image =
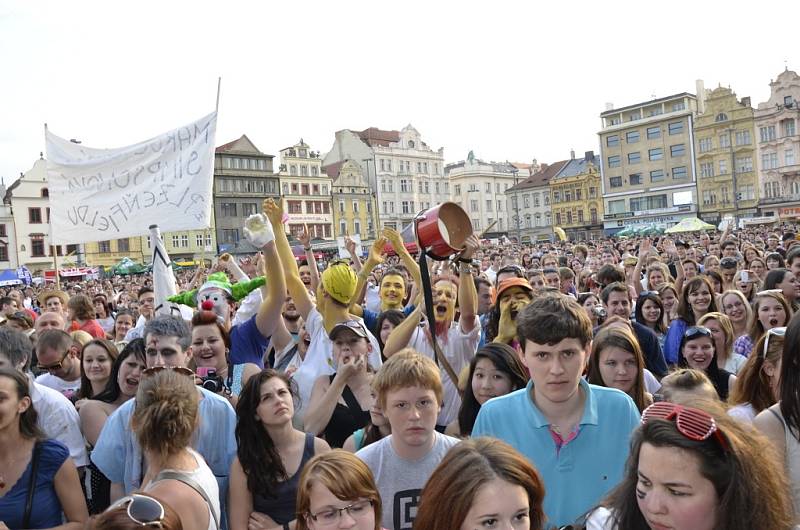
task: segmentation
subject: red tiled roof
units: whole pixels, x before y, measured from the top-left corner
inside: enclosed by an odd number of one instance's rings
[[[564,160],[548,165],[542,164],[542,169],[533,175],[520,182],[514,186],[510,187],[507,191],[512,191],[547,185],[550,179],[559,174],[570,161],[571,160]]]
[[[322,166],[322,172],[326,174],[335,181],[338,178],[341,168],[346,161],[342,160],[343,161],[336,162],[326,166]]]
[[[368,128],[357,133],[363,141],[372,147],[379,146],[388,147],[390,143],[395,143],[400,141],[399,135],[399,131],[386,131],[373,127]]]

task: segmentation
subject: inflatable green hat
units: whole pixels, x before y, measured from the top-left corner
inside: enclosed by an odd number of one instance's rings
[[[197,302],[197,295],[208,289],[215,288],[222,290],[229,294],[234,300],[238,301],[242,299],[254,290],[266,284],[266,279],[262,276],[246,281],[239,282],[232,285],[224,272],[217,272],[208,276],[206,282],[198,289],[188,291],[171,296],[167,300],[171,302],[186,305],[191,307],[195,307]]]

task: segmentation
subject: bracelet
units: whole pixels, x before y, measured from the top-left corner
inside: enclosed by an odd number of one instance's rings
[[[459,268],[459,273],[462,274],[471,273],[471,266],[468,264],[464,262],[463,261]]]
[[[312,249],[312,247],[304,247],[304,250],[307,251],[311,251]]]
[[[463,263],[472,264],[472,260],[471,258],[467,258],[459,257],[457,260],[458,262]]]

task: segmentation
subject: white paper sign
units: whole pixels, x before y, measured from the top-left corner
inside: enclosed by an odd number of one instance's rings
[[[341,259],[351,259],[350,253],[346,250],[344,241],[344,237],[337,237],[338,254]],[[355,235],[349,236],[356,244],[356,252],[358,256],[362,256],[363,252],[360,235]]]
[[[53,244],[71,244],[147,235],[150,224],[157,224],[162,231],[175,231],[208,228],[210,224],[213,180],[215,134],[217,113],[213,112],[198,121],[134,145],[112,149],[97,149],[70,142],[46,131],[46,143],[52,235]]]

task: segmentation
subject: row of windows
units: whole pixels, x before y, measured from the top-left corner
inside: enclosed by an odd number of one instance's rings
[[[678,180],[686,178],[688,175],[688,171],[686,166],[672,167],[672,176],[673,180]],[[665,174],[664,170],[658,169],[649,172],[650,182],[663,182],[665,179]],[[632,186],[644,184],[643,173],[634,173],[629,175],[628,176],[628,183]],[[623,176],[615,176],[609,178],[609,183],[611,188],[619,188],[623,186]]]
[[[351,212],[358,215],[359,211],[360,206],[359,201],[353,200],[351,203],[352,207]],[[339,213],[342,214],[346,213],[346,204],[344,200],[339,200]],[[368,213],[372,213],[372,204],[370,200],[366,201],[366,209]]]
[[[492,212],[496,204],[496,212],[504,212],[504,206],[503,208],[504,201],[500,200],[494,201],[491,199],[485,199],[485,212]],[[480,212],[480,200],[476,199],[470,199],[470,212]]]
[[[646,117],[652,117],[663,114],[665,108],[660,105],[656,105],[645,110]],[[627,121],[635,121],[642,118],[642,113],[637,109],[627,114]],[[605,120],[607,126],[619,125],[622,121],[622,117],[618,116],[607,118]],[[679,101],[671,105],[671,112],[677,112],[685,109],[685,101]],[[669,104],[664,104],[665,106]]]
[[[702,193],[702,200],[704,205],[728,204],[733,203],[729,188],[726,186],[722,186],[719,191],[719,198],[716,190],[704,190]],[[736,201],[747,200],[755,200],[755,189],[753,185],[741,185],[737,187]]]
[[[284,182],[282,185],[282,191],[284,195],[293,194],[291,195],[296,195],[300,194],[304,196],[315,195],[328,195],[328,184],[309,184],[305,183],[301,184],[295,183],[288,183]]]
[[[220,217],[240,217],[239,213],[240,211],[243,218],[259,212],[258,203],[242,203],[240,204],[228,202],[219,202],[220,210]]]
[[[686,155],[685,144],[678,144],[670,146],[670,157],[680,157]],[[654,148],[648,150],[648,159],[651,161],[663,160],[664,156],[664,152],[662,148]],[[621,155],[613,155],[608,157],[607,158],[607,164],[609,168],[621,167]],[[627,154],[627,160],[628,164],[637,164],[641,162],[641,152],[636,152]]]
[[[299,176],[317,176],[319,175],[319,168],[315,165],[310,166],[310,174],[309,171],[309,166],[305,165],[299,165]],[[298,176],[298,166],[294,164],[289,166],[289,174],[292,176]]]
[[[223,157],[223,168],[226,169],[262,170],[262,171],[267,170],[268,165],[266,159],[239,158],[231,157]]]
[[[770,152],[768,153],[762,153],[761,162],[761,169],[775,169],[779,167],[778,152]],[[783,165],[786,166],[795,165],[796,163],[794,149],[785,149],[783,155]]]
[[[769,198],[779,198],[788,195],[796,196],[800,195],[800,182],[796,181],[783,185],[779,182],[768,182],[764,183],[764,197]]]
[[[783,137],[788,137],[797,135],[795,120],[790,118],[780,121],[780,128]],[[759,127],[760,142],[772,141],[776,139],[776,126],[774,125]]]
[[[323,224],[318,223],[314,224],[289,224],[289,233],[297,239],[304,231],[304,228],[307,227],[309,234],[312,239],[321,238],[332,238],[332,226],[329,224]]]
[[[356,234],[361,235],[363,239],[367,235],[362,233],[362,225],[360,219],[354,219],[352,225],[353,230],[349,230],[349,226],[347,220],[341,220],[339,224],[339,236],[352,235]],[[367,229],[370,234],[373,230],[373,224],[371,219],[367,219]]]
[[[303,202],[305,202],[305,214],[331,214],[330,203],[326,201],[311,201],[289,200],[287,202],[287,213],[292,214],[303,214]]]
[[[30,237],[31,257],[46,257],[45,248],[44,236],[40,235]],[[61,245],[56,246],[50,245],[49,252],[49,257],[54,255],[61,256],[65,255]],[[7,246],[3,245],[0,245],[0,261],[8,261],[8,255]],[[66,245],[66,253],[74,255],[78,253],[78,245]]]
[[[552,224],[551,212],[547,212],[543,215],[538,213],[533,215],[529,214],[525,214],[524,219],[524,227],[527,228],[544,226],[548,226]],[[512,218],[513,225],[516,225],[518,218],[515,214]]]
[[[417,180],[417,193],[430,193],[433,188],[434,193],[438,194],[442,192],[449,193],[449,183],[445,182],[441,183],[444,186],[441,186],[439,181],[434,181],[431,189],[429,180]],[[399,184],[399,191],[405,193],[409,193],[413,192],[413,179],[400,179]],[[394,181],[390,179],[381,179],[381,191],[384,193],[395,193]]]
[[[579,187],[574,189],[569,189],[563,190],[563,202],[571,202],[572,200],[579,201],[583,199],[582,189]],[[553,205],[562,202],[562,192],[554,189],[553,194]],[[597,188],[593,187],[589,187],[588,194],[588,199],[593,199],[597,197]]]
[[[581,208],[576,211],[558,212],[555,215],[555,219],[556,225],[561,225],[563,220],[569,225],[576,223],[585,223],[584,212]],[[597,209],[593,208],[590,211],[590,223],[595,224],[599,222]]]
[[[510,183],[495,183],[495,193],[504,193],[510,187]],[[471,183],[468,187],[467,192],[479,192],[481,191],[477,183]],[[489,181],[484,184],[484,192],[488,194],[492,194],[492,185]],[[457,183],[454,187],[454,195],[461,195],[461,185]]]
[[[412,170],[412,162],[402,160],[394,161],[391,159],[384,159],[382,158],[378,160],[381,172],[392,172],[395,166],[398,174],[411,174]],[[417,174],[429,174],[429,166],[428,162],[422,162],[418,161],[415,166]],[[439,175],[439,163],[432,163],[433,175]]]
[[[252,193],[258,193],[277,194],[277,184],[275,180],[257,179],[244,179],[216,178],[216,186],[217,192]]]
[[[667,131],[669,135],[674,135],[683,133],[684,129],[684,121],[670,122],[667,126]],[[657,139],[662,136],[662,130],[660,126],[654,126],[646,128],[646,136],[648,140]],[[630,144],[639,142],[641,138],[641,132],[638,130],[635,130],[626,132],[625,137],[626,143]],[[608,147],[614,147],[620,145],[620,135],[615,134],[607,136],[606,143]]]

